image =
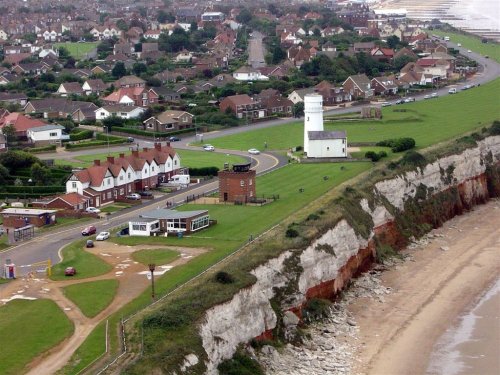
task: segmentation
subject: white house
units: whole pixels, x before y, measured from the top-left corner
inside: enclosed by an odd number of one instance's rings
[[[67,140],[71,137],[63,132],[64,126],[51,124],[49,125],[32,128],[27,130],[27,136],[29,140],[37,146],[41,145],[54,144],[60,144],[63,140]]]
[[[4,30],[0,29],[0,39],[5,40],[9,39],[8,38],[8,35]]]
[[[133,221],[129,221],[129,236],[150,236],[156,234],[160,232],[160,226],[159,219],[138,217]]]
[[[112,105],[108,106],[104,106],[96,110],[95,111],[97,121],[101,121],[111,116],[115,116],[124,119],[131,119],[140,117],[144,113],[146,109],[141,107],[137,107],[130,105]]]
[[[323,99],[322,95],[316,94],[308,94],[304,96],[304,152],[308,158],[343,158],[347,157],[347,139],[345,131],[324,131],[323,112]]]
[[[182,51],[175,57],[175,61],[178,62],[189,62],[193,58],[193,54],[191,52],[187,51]]]
[[[264,75],[259,71],[249,66],[244,66],[237,69],[234,73],[233,71],[233,76],[236,80],[245,81],[267,80],[270,78]]]

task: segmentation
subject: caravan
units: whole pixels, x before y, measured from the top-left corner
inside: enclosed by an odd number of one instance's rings
[[[168,183],[170,184],[177,185],[182,185],[186,186],[189,185],[190,181],[190,176],[188,175],[174,175],[169,179]]]

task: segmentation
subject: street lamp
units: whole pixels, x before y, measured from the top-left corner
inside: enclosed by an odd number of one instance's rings
[[[151,273],[151,279],[152,293],[152,297],[153,301],[155,299],[154,282],[154,272],[156,265],[154,263],[150,263],[148,266]]]

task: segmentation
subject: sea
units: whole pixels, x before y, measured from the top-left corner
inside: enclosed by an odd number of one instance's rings
[[[368,1],[373,8],[386,9],[406,9],[408,18],[424,20],[438,19],[460,29],[500,42],[500,0],[421,0],[417,1],[413,0],[372,0]]]

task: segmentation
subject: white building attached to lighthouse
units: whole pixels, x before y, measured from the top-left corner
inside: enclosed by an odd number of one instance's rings
[[[347,137],[345,131],[324,131],[323,110],[323,99],[322,95],[316,94],[309,94],[304,96],[304,153],[309,158],[343,158],[347,157]]]

